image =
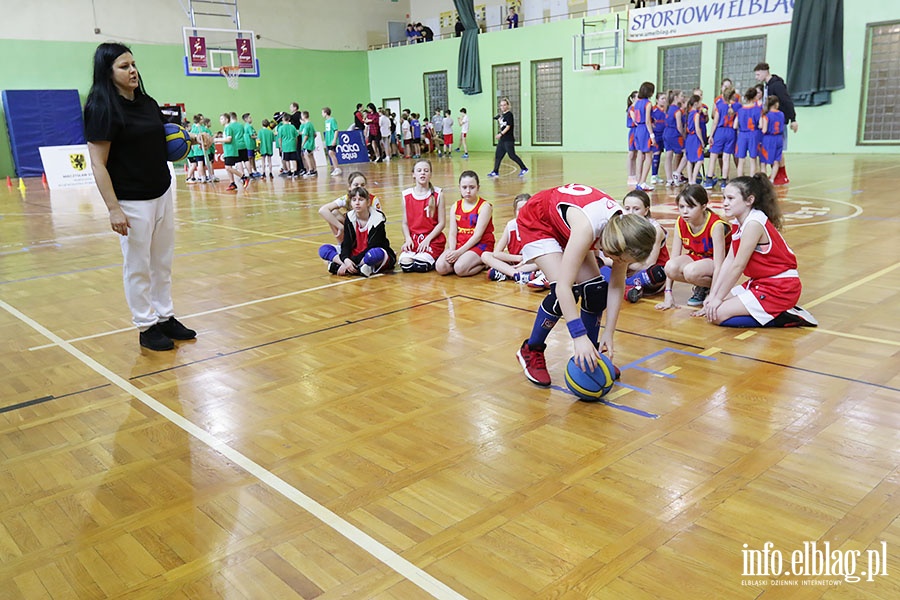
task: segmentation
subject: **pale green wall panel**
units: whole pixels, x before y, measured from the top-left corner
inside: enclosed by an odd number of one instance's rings
[[[572,72],[572,36],[581,33],[581,21],[573,20],[484,34],[478,38],[484,94],[468,98],[455,88],[458,57],[458,40],[450,40],[369,52],[369,71],[372,99],[400,95],[411,109],[421,109],[424,102],[421,72],[448,70],[450,108],[466,106],[470,116],[470,150],[492,150],[490,118],[496,111],[492,96],[491,67],[496,64],[520,62],[522,78],[522,107],[515,107],[515,113],[522,116],[522,151],[557,152],[561,147],[531,147],[531,61],[552,58],[563,58],[563,149],[567,151],[623,151],[626,135],[624,114],[627,95],[643,81],[657,82],[657,53],[660,46],[702,42],[701,82],[708,103],[718,94],[716,67],[718,40],[759,35],[767,35],[767,60],[775,74],[785,77],[790,25],[763,27],[709,35],[626,44],[625,69],[620,71]],[[900,3],[878,3],[867,6],[865,11],[854,10],[845,3],[845,88],[833,94],[832,104],[822,107],[798,109],[799,134],[790,136],[790,152],[835,153],[857,152],[874,153],[898,153],[899,146],[856,146],[856,137],[861,91],[866,23],[900,20]]]
[[[467,107],[471,120],[470,149],[493,150],[490,118],[497,112],[492,92],[491,65],[519,61],[522,75],[522,105],[514,108],[522,117],[522,151],[623,151],[625,135],[624,110],[626,95],[644,80],[656,81],[658,46],[702,41],[702,85],[709,100],[716,95],[716,40],[766,34],[767,59],[775,73],[785,76],[790,25],[781,25],[711,35],[627,44],[624,70],[615,72],[572,72],[572,35],[582,32],[580,19],[483,34],[479,39],[484,94],[466,97],[456,87],[459,42],[455,39],[367,52],[320,51],[296,49],[259,49],[262,78],[242,78],[239,91],[231,91],[220,78],[188,78],[184,76],[181,45],[133,45],[148,91],[160,102],[185,102],[189,113],[200,111],[212,116],[225,111],[252,112],[257,123],[296,100],[309,110],[319,127],[321,106],[330,105],[341,127],[347,127],[355,103],[400,96],[403,106],[421,112],[424,105],[423,72],[444,70],[448,72],[449,102],[455,117],[460,106]],[[790,137],[791,152],[851,152],[898,153],[898,146],[856,146],[856,134],[860,103],[866,23],[900,20],[900,2],[866,4],[866,11],[855,10],[845,2],[845,89],[835,93],[830,106],[798,109],[799,133]],[[0,39],[0,89],[79,89],[83,99],[90,85],[93,43],[27,41]],[[531,60],[563,59],[563,146],[531,148]],[[0,175],[14,174],[7,138],[0,146]]]
[[[275,111],[287,110],[290,102],[295,101],[308,110],[318,129],[322,128],[321,107],[330,106],[341,127],[348,127],[356,102],[365,101],[369,88],[366,51],[331,51],[259,49],[261,78],[241,78],[238,91],[229,89],[222,77],[188,77],[184,75],[182,46],[168,45],[134,45],[132,49],[147,90],[160,104],[183,102],[189,115],[200,112],[212,118],[215,131],[218,127],[218,115],[223,112],[252,113],[257,127],[263,118],[270,118]],[[78,89],[83,103],[91,84],[94,44],[74,42],[43,42],[0,39],[0,55],[11,58],[0,63],[0,89]],[[0,174],[13,176],[14,170],[8,139],[5,135],[0,150]]]

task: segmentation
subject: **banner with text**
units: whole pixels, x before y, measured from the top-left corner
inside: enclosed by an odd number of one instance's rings
[[[792,19],[794,0],[684,0],[678,3],[662,4],[652,7],[630,10],[628,21],[628,41],[643,41],[711,33],[732,30],[789,23]]]
[[[369,158],[368,151],[364,140],[363,131],[359,130],[337,131],[337,144],[336,151],[338,164],[345,164],[363,162],[368,162]]]
[[[83,186],[94,185],[95,181],[92,171],[87,145],[70,145],[68,146],[61,146],[39,147],[40,154],[49,189],[56,189]]]

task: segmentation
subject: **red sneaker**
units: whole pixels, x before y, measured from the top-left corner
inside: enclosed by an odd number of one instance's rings
[[[787,175],[786,171],[783,167],[779,167],[779,169],[773,181],[773,185],[787,185],[790,181]]]
[[[550,375],[546,367],[544,352],[546,348],[546,344],[541,344],[533,346],[529,345],[527,340],[525,340],[517,353],[517,357],[524,370],[526,377],[535,384],[542,387],[549,387],[551,383]]]

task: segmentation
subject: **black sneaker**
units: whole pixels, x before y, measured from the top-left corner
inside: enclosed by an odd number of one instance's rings
[[[628,289],[625,296],[628,302],[633,303],[637,303],[641,299],[643,295],[642,288],[632,287]]]
[[[139,333],[139,341],[141,346],[156,351],[164,351],[173,349],[174,345],[173,341],[163,333],[158,323]]]
[[[196,338],[196,331],[187,328],[173,316],[167,320],[158,322],[156,326],[166,336],[174,340],[188,340]]]
[[[703,306],[704,301],[709,293],[709,288],[705,287],[694,286],[692,296],[688,300],[686,304],[691,307],[698,307]]]
[[[330,274],[337,275],[340,267],[340,265],[330,260],[327,266],[327,269]]]

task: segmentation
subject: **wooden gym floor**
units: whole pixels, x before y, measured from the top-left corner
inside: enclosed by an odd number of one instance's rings
[[[540,294],[507,282],[396,273],[371,279],[331,277],[317,256],[317,246],[331,239],[315,209],[340,194],[346,178],[261,182],[235,195],[178,180],[175,297],[178,314],[200,337],[162,354],[140,349],[123,299],[119,248],[98,193],[93,189],[47,193],[36,178],[0,193],[0,523],[0,598],[276,598],[481,599],[836,598],[897,599],[900,595],[900,268],[898,253],[900,165],[896,156],[789,155],[791,185],[781,191],[790,225],[785,236],[799,257],[804,305],[821,322],[818,330],[737,330],[712,327],[683,309],[659,313],[652,299],[624,307],[615,343],[623,377],[604,405],[579,403],[565,389],[561,374],[571,349],[564,326],[552,333],[547,354],[555,387],[540,390],[526,381],[513,354],[528,333]],[[624,156],[608,154],[541,154],[524,156],[532,172],[520,181],[507,161],[499,181],[482,181],[482,195],[495,203],[497,232],[510,217],[512,195],[576,181],[623,196]],[[401,246],[399,190],[411,184],[411,160],[361,166],[386,207],[394,248]],[[789,575],[792,555],[814,543],[829,544],[835,576]],[[452,194],[461,169],[490,170],[492,155],[436,160],[434,182]],[[671,224],[673,194],[661,189],[653,193],[656,217]],[[784,557],[780,578],[747,568],[747,556],[763,557],[766,567]],[[865,571],[871,555],[878,573],[854,583],[848,575]],[[682,304],[690,291],[680,283],[675,295]]]

